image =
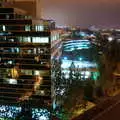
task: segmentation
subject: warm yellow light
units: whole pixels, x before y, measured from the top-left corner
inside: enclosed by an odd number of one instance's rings
[[[15,67],[11,69],[11,74],[12,78],[16,79],[17,77],[18,79],[19,75],[18,71]]]
[[[42,83],[43,82],[43,78],[41,76],[37,75],[35,80],[34,87],[34,91],[36,91]]]

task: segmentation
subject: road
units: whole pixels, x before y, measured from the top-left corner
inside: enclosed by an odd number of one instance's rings
[[[100,113],[91,120],[120,120],[120,98],[119,100],[120,96],[120,94],[118,97],[117,95],[114,99],[118,100],[118,101],[109,107],[105,110]]]
[[[120,120],[120,93],[119,95],[112,97],[111,97],[107,99],[103,102],[98,105],[94,108],[88,111],[82,115],[79,116],[71,120]]]

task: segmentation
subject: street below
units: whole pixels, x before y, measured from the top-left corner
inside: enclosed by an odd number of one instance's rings
[[[116,100],[116,103],[114,103],[106,109],[93,118],[92,120],[119,120],[120,118],[120,95],[116,95],[118,96],[113,97],[113,100]]]

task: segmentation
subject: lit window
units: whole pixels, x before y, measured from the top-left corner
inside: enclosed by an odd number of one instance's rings
[[[40,75],[40,72],[38,71],[33,71],[35,72],[34,75]]]
[[[17,80],[15,79],[8,79],[8,84],[15,84],[13,85],[17,84]]]
[[[21,70],[21,74],[22,73],[25,75],[32,75],[32,70]]]
[[[35,30],[38,31],[38,26],[35,26]]]
[[[3,25],[3,31],[6,31],[5,25]]]
[[[8,39],[12,42],[14,42],[14,39]]]
[[[32,42],[35,43],[49,43],[49,38],[47,37],[32,37]]]
[[[55,36],[53,36],[53,42],[55,40]]]
[[[57,39],[57,35],[55,33],[54,38],[56,41]]]
[[[17,38],[19,42],[23,42],[23,37],[19,37]]]
[[[11,70],[11,74],[12,78],[18,78],[19,76],[19,74],[17,68],[12,68]]]
[[[12,61],[8,61],[8,64],[12,64],[14,62]]]
[[[37,49],[35,47],[33,50],[34,55],[35,54],[37,53]]]
[[[59,34],[55,35],[57,36],[57,41],[59,38]]]
[[[44,31],[44,26],[40,25],[39,26],[35,26],[35,30],[38,31]]]
[[[31,42],[31,38],[29,37],[23,37],[23,42]]]
[[[26,25],[25,27],[25,31],[30,31],[30,25]]]

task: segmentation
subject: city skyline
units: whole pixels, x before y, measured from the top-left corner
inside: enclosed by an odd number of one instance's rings
[[[70,0],[64,0],[60,1],[52,0],[46,1],[48,0],[41,0],[42,8],[42,16],[43,18],[47,18],[56,20],[56,24],[59,25],[79,25],[82,27],[88,27],[92,25],[98,26],[101,27],[110,27],[119,26],[120,16],[119,14],[120,8],[119,9],[120,1],[118,0],[111,1],[105,0],[97,0],[99,1],[91,0],[93,1],[85,0],[74,0],[68,1]]]

